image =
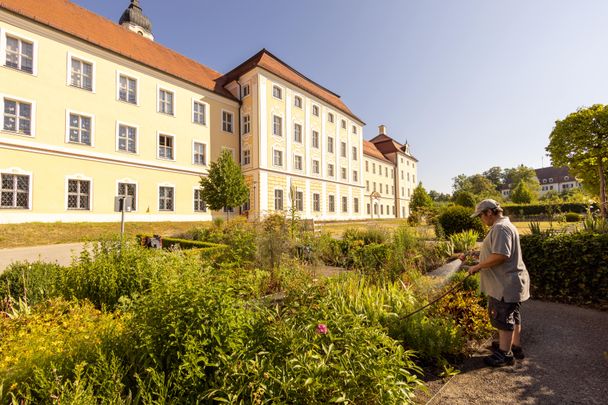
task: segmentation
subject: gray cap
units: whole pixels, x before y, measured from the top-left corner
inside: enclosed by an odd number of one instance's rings
[[[496,201],[492,199],[486,199],[479,202],[476,206],[475,211],[471,216],[472,218],[475,217],[479,216],[483,211],[490,209],[497,209],[501,211],[502,211],[500,204]]]

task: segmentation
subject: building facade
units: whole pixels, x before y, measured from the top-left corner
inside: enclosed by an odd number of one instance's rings
[[[323,220],[351,220],[371,217],[371,202],[381,214],[373,217],[407,217],[410,188],[403,173],[415,180],[414,158],[406,147],[395,142],[391,151],[385,138],[377,140],[374,152],[363,139],[364,122],[351,112],[339,96],[301,74],[264,49],[224,75],[154,42],[150,21],[144,15],[138,1],[132,0],[117,24],[64,0],[0,0],[0,101],[3,111],[0,133],[0,175],[2,180],[0,223],[36,222],[116,221],[115,196],[132,196],[129,221],[184,221],[211,220],[213,214],[201,199],[199,181],[224,148],[230,150],[235,160],[240,162],[251,192],[247,205],[233,208],[233,216],[243,213],[255,219],[273,212],[295,209],[301,217]],[[371,198],[366,185],[373,172],[364,171],[364,163],[382,165],[385,175],[390,166],[391,184],[384,177],[379,198]]]
[[[582,188],[582,184],[576,180],[576,178],[570,174],[568,167],[564,166],[565,167],[548,167],[537,169],[535,169],[536,175],[540,185],[540,189],[539,196],[541,197],[551,192],[555,193],[559,193],[577,188]],[[510,195],[512,184],[503,185],[500,190],[503,197],[508,198]]]

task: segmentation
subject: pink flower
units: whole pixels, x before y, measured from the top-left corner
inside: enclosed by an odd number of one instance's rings
[[[324,324],[318,324],[316,330],[317,333],[320,334],[326,334],[329,332],[328,327]]]

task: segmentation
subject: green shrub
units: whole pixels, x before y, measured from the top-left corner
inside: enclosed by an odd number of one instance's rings
[[[25,262],[18,262],[10,265],[4,272],[0,274],[0,311],[8,311],[8,306],[21,300],[30,305],[34,305],[47,299],[58,295],[57,286],[62,267],[56,264],[52,263],[35,262],[31,263]]]
[[[566,222],[578,222],[582,220],[582,216],[580,214],[573,212],[568,212],[565,214],[565,218]]]
[[[608,234],[601,234],[586,232],[579,232],[570,234],[542,235],[525,235],[521,237],[522,254],[531,278],[532,295],[540,298],[560,302],[576,304],[589,304],[602,307],[608,305]]]
[[[484,229],[480,219],[470,217],[473,212],[473,209],[459,206],[451,206],[453,207],[448,207],[438,216],[437,220],[447,237],[453,234],[468,230],[476,231],[480,235],[484,235]]]
[[[453,200],[455,204],[461,206],[470,208],[474,208],[476,205],[476,201],[475,197],[472,193],[465,191],[461,191],[456,193]]]
[[[560,212],[572,212],[582,214],[586,212],[589,206],[583,203],[572,203],[550,204],[511,204],[503,205],[504,215],[511,216],[523,216],[546,215],[551,216]]]
[[[467,252],[475,248],[476,243],[480,234],[474,231],[469,229],[458,233],[455,233],[449,236],[449,240],[453,243],[454,251],[459,252]]]

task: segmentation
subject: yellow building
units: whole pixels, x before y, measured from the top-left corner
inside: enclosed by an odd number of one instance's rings
[[[200,197],[199,180],[223,149],[229,149],[241,164],[251,190],[250,203],[234,209],[234,215],[244,212],[252,219],[294,207],[302,218],[347,220],[369,217],[364,200],[368,199],[363,160],[374,159],[364,155],[363,122],[349,110],[337,95],[304,76],[264,49],[228,73],[222,74],[154,42],[150,22],[144,15],[137,0],[132,0],[117,24],[64,0],[0,0],[0,101],[3,111],[0,133],[0,174],[1,178],[0,223],[71,221],[116,221],[115,196],[132,196],[130,221],[179,221],[210,220],[212,216]],[[404,184],[394,179],[391,208],[380,208],[383,217],[407,215],[407,196],[396,194]],[[411,157],[407,151],[382,152],[383,159],[394,166],[392,173],[400,173],[403,157]]]

